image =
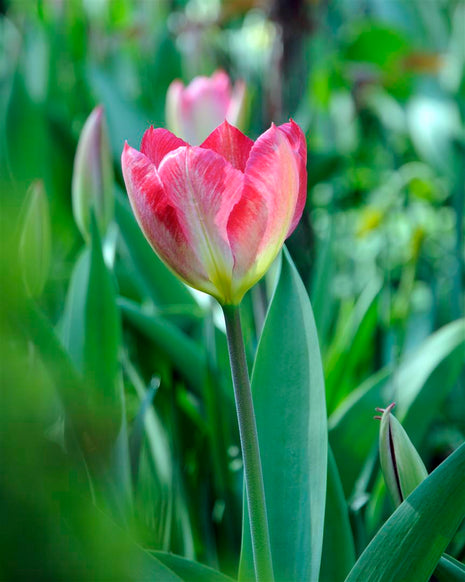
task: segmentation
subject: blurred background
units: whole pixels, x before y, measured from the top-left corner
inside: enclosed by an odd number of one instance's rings
[[[465,439],[464,322],[465,81],[465,3],[461,0],[141,0],[3,0],[0,4],[0,43],[1,339],[2,387],[0,397],[0,579],[5,580],[143,580],[148,554],[140,548],[171,551],[235,575],[240,543],[242,470],[223,327],[212,304],[192,294],[158,262],[138,230],[128,206],[119,162],[125,139],[135,148],[149,124],[165,127],[165,96],[171,81],[225,70],[233,81],[244,79],[247,89],[243,130],[254,139],[274,122],[297,121],[306,134],[308,146],[308,200],[303,219],[287,244],[312,300],[324,364],[331,443],[342,480],[358,553],[362,550],[392,509],[383,492],[376,457],[377,423],[371,419],[374,406],[386,405],[399,390],[410,389],[416,404],[403,422],[430,471]],[[72,181],[75,150],[86,119],[97,104],[103,105],[114,169],[115,211],[105,232],[94,226],[84,238],[73,217]],[[273,272],[244,300],[243,315],[251,364],[273,286]],[[465,557],[465,531],[462,527],[448,552]]]

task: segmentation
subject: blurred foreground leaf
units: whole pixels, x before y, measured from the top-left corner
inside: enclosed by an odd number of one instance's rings
[[[188,559],[169,553],[156,551],[152,551],[151,554],[167,567],[177,574],[180,578],[186,582],[232,582],[233,579],[213,569]]]
[[[85,391],[74,395],[74,401],[69,403],[73,408],[73,416],[78,419],[80,435],[88,441],[89,450],[104,452],[113,444],[121,425],[122,407],[120,388],[117,380],[118,368],[118,354],[120,343],[120,326],[119,315],[116,305],[116,295],[113,281],[104,262],[97,225],[94,218],[92,222],[92,243],[90,249],[85,249],[79,258],[74,270],[69,288],[61,330],[63,341],[76,367],[81,373],[84,379]]]

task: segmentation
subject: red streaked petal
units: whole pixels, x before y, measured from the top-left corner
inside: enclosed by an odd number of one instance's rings
[[[158,128],[154,129],[152,125],[144,134],[142,139],[140,151],[158,168],[158,167],[165,156],[170,152],[180,147],[187,145],[185,141],[179,138],[169,131],[162,128]]]
[[[234,278],[241,278],[253,265],[257,257],[258,250],[266,230],[268,215],[268,207],[263,197],[249,194],[256,194],[252,189],[246,189],[240,200],[236,205],[230,215],[227,227],[229,239],[234,258]]]
[[[275,257],[286,237],[294,215],[299,193],[299,163],[288,139],[283,131],[279,131],[277,127],[273,126],[259,137],[251,150],[245,173],[244,188],[244,196],[250,199],[262,200],[267,208],[267,225],[258,250],[259,255],[264,254]]]
[[[239,130],[226,121],[223,121],[208,137],[201,145],[202,148],[208,149],[216,152],[230,162],[233,167],[244,172],[251,149],[254,143],[251,139],[246,136]]]
[[[178,217],[177,210],[170,203],[155,167],[145,155],[125,144],[122,156],[122,164],[123,174],[130,202],[137,220],[148,241],[163,261],[182,278],[193,286],[209,291],[208,275],[191,248]]]
[[[299,193],[293,218],[287,236],[291,234],[297,225],[302,215],[305,206],[307,194],[307,148],[305,136],[300,127],[291,119],[290,122],[280,125],[277,129],[286,135],[293,150],[297,157],[299,166]]]
[[[175,208],[183,230],[193,250],[206,269],[211,279],[224,298],[230,293],[233,259],[227,232],[227,223],[232,210],[240,198],[243,186],[243,174],[234,168],[222,157],[215,152],[198,147],[188,147],[179,149],[166,157],[160,166],[159,171],[160,178],[164,186],[171,205]]]

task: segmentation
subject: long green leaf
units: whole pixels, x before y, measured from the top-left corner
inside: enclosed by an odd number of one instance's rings
[[[308,295],[287,251],[284,252],[278,284],[268,312],[256,355],[252,378],[252,386],[262,459],[274,571],[277,581],[318,580],[322,548],[325,507],[327,459],[327,432],[324,384],[321,358],[313,315]],[[250,578],[251,549],[250,540],[247,535],[244,540],[240,572],[241,579]]]
[[[157,551],[153,551],[149,553],[171,570],[185,582],[233,582],[233,579],[225,575],[220,572],[196,562],[171,553]]]
[[[114,282],[104,262],[97,226],[93,218],[92,223],[92,243],[90,249],[85,249],[78,260],[73,273],[68,293],[61,329],[62,339],[76,367],[81,373],[85,381],[85,392],[76,393],[71,404],[74,408],[74,416],[79,417],[83,424],[81,428],[92,441],[92,447],[96,450],[102,450],[113,443],[121,426],[122,410],[121,392],[118,382],[118,354],[120,342],[120,324],[116,301]]]
[[[439,582],[465,582],[465,565],[447,554],[443,554],[440,559],[434,573],[435,576]]]
[[[359,559],[347,578],[347,582],[426,582],[434,570],[442,554],[465,515],[465,443],[423,481],[397,509],[377,534]]]
[[[355,547],[349,519],[348,506],[344,494],[337,467],[331,450],[329,447],[328,464],[327,491],[322,561],[319,582],[342,582],[355,563]]]

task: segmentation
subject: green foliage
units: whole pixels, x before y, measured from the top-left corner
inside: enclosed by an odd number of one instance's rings
[[[300,222],[279,265],[245,297],[241,309],[261,447],[276,582],[400,581],[419,582],[433,575],[441,582],[464,580],[465,530],[457,526],[464,516],[463,475],[465,427],[464,212],[464,134],[463,2],[277,2],[273,15],[243,2],[188,0],[174,2],[6,0],[0,19],[1,76],[0,123],[0,287],[0,344],[3,382],[0,399],[0,515],[0,580],[237,580],[242,543],[241,579],[253,579],[246,514],[242,521],[243,494],[242,463],[223,321],[216,305],[180,282],[155,255],[139,229],[123,190],[120,159],[125,140],[136,148],[147,126],[165,126],[165,94],[175,76],[188,81],[222,67],[235,79],[244,78],[248,88],[247,132],[253,139],[274,123],[295,119],[304,128],[308,143],[308,201]],[[104,105],[109,137],[105,175],[114,174],[114,214],[108,210],[103,230],[86,221],[84,241],[72,213],[73,160],[84,123],[96,105]],[[395,511],[387,496],[378,461],[378,423],[372,419],[376,407],[384,407],[395,400],[399,431],[410,440],[430,474]]]
[[[427,582],[447,545],[465,516],[465,489],[463,485],[463,476],[465,472],[465,445],[462,445],[428,477],[418,487],[399,507],[383,526],[357,562],[347,578],[347,582],[361,581],[365,582],[397,580],[401,582]]]

